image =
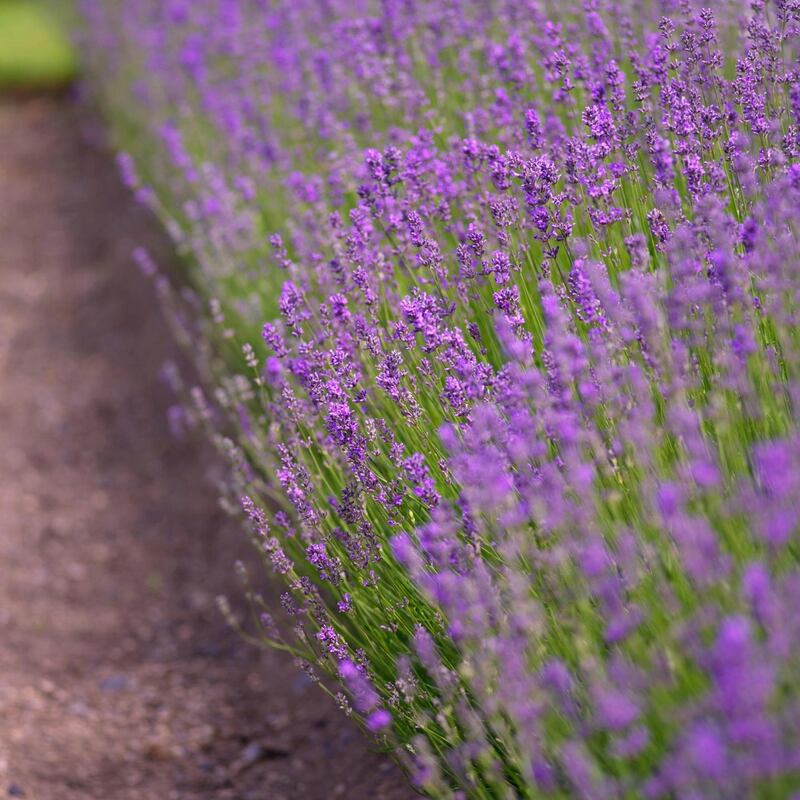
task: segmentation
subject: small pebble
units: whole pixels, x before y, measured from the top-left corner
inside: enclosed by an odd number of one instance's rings
[[[127,679],[124,675],[120,675],[110,675],[100,680],[98,684],[100,689],[104,691],[114,692],[123,690],[127,685]]]

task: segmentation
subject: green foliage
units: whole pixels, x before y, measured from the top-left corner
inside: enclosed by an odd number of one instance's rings
[[[66,86],[75,76],[77,63],[75,53],[51,13],[36,4],[22,0],[0,0],[0,89],[24,90],[29,89],[56,89]]]

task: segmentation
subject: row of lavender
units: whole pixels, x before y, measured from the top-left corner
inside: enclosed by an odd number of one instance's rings
[[[339,678],[341,704],[393,747],[431,797],[785,798],[800,790],[800,414],[800,3],[790,0],[716,2],[713,13],[687,0],[584,0],[573,5],[542,0],[147,0],[131,3],[83,0],[85,53],[122,149],[122,172],[141,199],[160,215],[187,263],[187,286],[177,292],[157,278],[180,334],[195,353],[208,382],[173,421],[204,424],[231,462],[230,491],[241,500],[258,547],[286,587],[281,601],[294,633],[284,642],[306,666]],[[265,639],[281,638],[268,609],[261,608]],[[156,271],[146,253],[137,253],[146,272]]]

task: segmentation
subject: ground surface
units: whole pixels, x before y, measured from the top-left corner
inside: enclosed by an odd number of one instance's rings
[[[196,444],[172,440],[164,422],[169,398],[156,373],[173,351],[148,286],[129,263],[132,247],[155,236],[153,226],[120,187],[109,158],[88,145],[79,114],[66,103],[39,99],[0,107],[0,796],[55,800],[167,800],[171,798],[318,799],[339,797],[400,799],[412,796],[398,771],[281,655],[249,648],[220,618],[213,598],[221,592],[237,593],[232,566],[243,538],[219,510],[207,479],[214,460]]]

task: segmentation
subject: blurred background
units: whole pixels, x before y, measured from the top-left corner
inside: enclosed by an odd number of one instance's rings
[[[0,0],[0,93],[43,91],[57,91],[67,87],[77,71],[75,54],[60,25],[54,10],[45,3],[34,0]]]

